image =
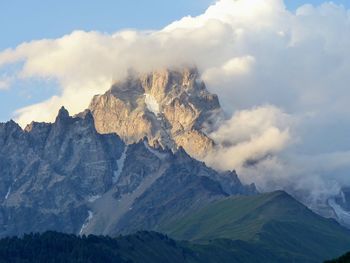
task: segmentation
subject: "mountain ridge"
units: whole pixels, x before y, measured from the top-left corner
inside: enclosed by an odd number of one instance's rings
[[[235,262],[239,263],[254,262],[264,263],[291,262],[320,262],[340,255],[349,249],[350,243],[350,232],[333,220],[327,220],[317,215],[283,191],[278,191],[249,197],[245,196],[229,197],[211,203],[183,218],[196,216],[204,211],[210,211],[200,220],[195,220],[198,225],[209,221],[211,225],[209,231],[215,231],[223,227],[229,230],[227,223],[232,212],[242,215],[232,222],[240,222],[241,231],[252,231],[252,228],[246,229],[252,224],[241,224],[247,219],[248,211],[257,211],[256,219],[263,218],[267,219],[256,235],[249,237],[239,232],[228,231],[230,235],[222,235],[222,231],[204,239],[193,239],[181,241],[174,239],[172,234],[164,234],[151,231],[138,231],[131,235],[111,237],[88,235],[77,236],[51,232],[27,235],[20,238],[14,238],[0,239],[0,261],[4,256],[7,260],[15,258],[21,260],[21,255],[27,255],[25,259],[31,262],[36,262],[37,255],[49,257],[45,262],[50,262],[53,256],[47,254],[48,248],[55,256],[58,252],[60,259],[77,261],[77,257],[84,258],[84,262],[111,262],[155,262],[228,263]],[[230,212],[221,208],[228,203]],[[247,211],[238,210],[237,203]],[[20,249],[21,253],[12,253]],[[296,208],[298,213],[292,213]],[[33,250],[38,252],[30,254]],[[312,220],[307,219],[311,216]],[[281,214],[276,213],[278,210]]]
[[[333,219],[326,219],[313,212],[284,191],[277,191],[253,196],[233,196],[221,199],[206,206],[176,221],[171,222],[161,227],[160,231],[177,240],[188,240],[195,243],[210,245],[214,240],[223,240],[242,241],[253,246],[263,248],[279,256],[289,258],[293,262],[319,262],[342,254],[350,249],[350,231],[343,227]]]
[[[153,223],[148,222],[148,227],[151,231],[165,212],[161,210],[143,210],[141,204],[150,198],[156,200],[164,191],[170,193],[173,186],[166,182],[163,177],[178,179],[178,187],[183,190],[177,197],[179,201],[186,200],[188,205],[179,210],[181,206],[175,202],[167,212],[167,217],[175,216],[175,211],[185,213],[187,208],[198,207],[194,199],[197,194],[203,197],[202,205],[230,194],[255,194],[255,186],[243,186],[234,172],[219,173],[192,158],[181,148],[176,152],[160,148],[152,148],[145,140],[128,146],[115,134],[100,134],[96,131],[92,114],[88,110],[74,117],[70,117],[68,111],[62,106],[54,123],[32,123],[23,130],[13,121],[0,125],[0,167],[2,174],[0,181],[0,193],[2,197],[0,213],[0,236],[53,230],[71,233],[117,234],[121,230],[118,222],[132,212],[132,207],[139,203],[138,216],[153,218]],[[203,187],[202,175],[213,184],[217,184],[220,191]],[[127,220],[129,231],[135,231],[140,222],[132,218]],[[174,168],[183,167],[183,176],[188,178],[182,181]],[[226,187],[226,193],[222,186],[227,184],[227,179],[232,185],[231,189]],[[123,213],[114,212],[122,203]],[[171,195],[164,200],[171,201]]]

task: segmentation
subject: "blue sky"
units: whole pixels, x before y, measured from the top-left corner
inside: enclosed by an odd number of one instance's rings
[[[0,1],[0,8],[1,12],[0,21],[0,31],[2,35],[0,43],[0,50],[10,47],[16,46],[17,44],[35,39],[58,37],[77,29],[88,30],[97,30],[105,32],[112,32],[122,28],[152,29],[159,28],[175,20],[187,15],[197,15],[202,13],[214,0],[181,0],[173,1],[170,6],[168,1],[160,0],[150,0],[146,1],[134,0],[123,1],[117,0],[86,1],[82,0],[68,1],[70,0],[53,1],[31,0],[24,1],[20,0],[12,0],[10,1]],[[285,0],[286,6],[292,10],[303,4],[308,3],[316,5],[325,2],[322,0]],[[333,2],[347,6],[350,5],[349,1],[345,0],[334,0]]]
[[[177,19],[189,14],[193,15],[197,15],[203,12],[211,2],[210,0],[198,0],[194,1],[180,0],[173,2],[171,6],[165,1],[158,0],[142,1],[136,0],[120,1],[116,0],[90,1],[79,0],[71,1],[66,0],[60,1],[53,1],[31,0],[26,1],[18,0],[0,1],[0,8],[1,12],[0,19],[0,31],[2,35],[0,43],[0,51],[10,47],[14,47],[23,42],[38,39],[59,37],[75,30],[96,30],[104,32],[113,32],[119,29],[129,28],[144,29],[160,28]],[[12,114],[16,109],[42,101],[46,98],[50,97],[57,87],[51,83],[45,83],[34,81],[24,81],[15,85],[11,90],[0,91],[0,122],[6,121],[11,118]]]
[[[162,27],[170,22],[189,14],[194,15],[202,13],[213,0],[181,0],[173,1],[169,6],[169,2],[160,0],[150,0],[146,1],[134,0],[123,1],[117,0],[86,1],[82,0],[68,1],[70,0],[54,1],[30,0],[26,1],[18,0],[0,1],[0,8],[1,12],[0,21],[0,32],[2,32],[2,40],[0,43],[0,49],[15,45],[24,41],[35,39],[58,37],[77,29],[88,30],[97,30],[105,32],[112,32],[122,28],[152,29]]]
[[[70,1],[66,0],[56,1],[28,0],[0,1],[0,30],[1,34],[0,51],[10,47],[14,47],[23,42],[38,39],[59,37],[78,29],[87,31],[94,30],[105,32],[113,32],[122,28],[153,29],[160,28],[186,15],[197,15],[203,12],[214,0],[178,0],[171,3],[163,0],[152,0],[144,1],[136,0],[120,1],[116,0],[88,1],[80,0]],[[36,81],[26,81],[16,84],[11,90],[0,91],[0,121],[8,120],[16,109],[28,105],[39,102],[51,96],[56,89],[55,85]],[[317,5],[323,2],[322,0],[286,0],[287,7],[292,10],[305,3],[311,3]],[[337,0],[333,2],[349,6],[348,1]]]
[[[338,4],[344,5],[344,6],[348,7],[350,6],[350,2],[347,0],[335,0],[331,1],[319,0],[311,0],[307,1],[303,0],[285,0],[285,2],[288,8],[289,8],[292,10],[293,10],[302,5],[306,3],[311,3],[309,4],[317,5],[321,4],[325,2],[332,2]]]

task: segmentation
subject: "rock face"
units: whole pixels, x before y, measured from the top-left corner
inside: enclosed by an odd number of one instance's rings
[[[62,108],[54,124],[32,123],[24,131],[13,121],[0,125],[0,194],[2,201],[0,216],[0,236],[25,233],[23,232],[42,231],[49,229],[67,232],[78,232],[79,225],[86,219],[86,204],[91,197],[102,194],[112,186],[113,171],[118,170],[117,161],[121,156],[124,148],[122,140],[117,135],[100,135],[95,130],[92,116],[88,111],[83,118],[71,118],[66,110]]]
[[[116,134],[100,134],[96,131],[93,117],[89,110],[76,117],[70,117],[67,111],[62,107],[54,124],[33,123],[23,130],[13,121],[0,124],[0,237],[25,233],[52,230],[80,234],[108,234],[127,233],[139,229],[155,229],[160,221],[170,219],[228,195],[237,194],[255,194],[255,188],[242,185],[234,172],[228,173],[219,173],[192,158],[181,147],[177,152],[150,147],[146,139],[127,146]]]
[[[222,111],[217,96],[209,93],[206,88],[204,83],[199,79],[199,75],[196,69],[186,69],[182,70],[169,70],[157,71],[150,74],[142,75],[131,74],[125,81],[114,84],[111,89],[103,95],[95,96],[92,101],[89,108],[94,116],[97,131],[104,134],[116,133],[128,144],[137,142],[142,138],[147,137],[151,146],[160,146],[174,150],[182,147],[193,157],[200,158],[213,147],[214,143],[206,134],[209,128],[222,117]]]
[[[111,233],[132,233],[140,229],[149,230],[159,230],[158,227],[163,223],[172,221],[182,217],[190,211],[195,211],[204,205],[231,195],[250,195],[256,193],[254,185],[248,186],[243,186],[238,179],[237,175],[233,172],[228,177],[228,173],[219,173],[207,167],[202,163],[191,158],[182,148],[173,155],[169,155],[170,161],[167,162],[166,168],[157,181],[147,189],[137,198],[129,211],[122,216]],[[231,186],[229,191],[225,191],[225,184],[230,180]]]

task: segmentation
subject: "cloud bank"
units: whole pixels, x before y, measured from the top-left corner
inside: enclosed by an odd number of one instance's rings
[[[33,120],[42,121],[53,121],[59,106],[64,105],[73,113],[78,113],[87,107],[93,95],[103,93],[114,81],[125,77],[130,68],[143,72],[163,67],[169,67],[187,64],[197,65],[210,90],[218,95],[225,110],[230,117],[211,135],[219,144],[217,155],[208,157],[206,161],[214,167],[222,169],[237,169],[245,182],[256,182],[261,190],[285,189],[295,192],[302,191],[301,197],[311,206],[315,203],[325,201],[329,195],[338,194],[341,186],[350,185],[350,155],[350,109],[348,105],[350,98],[350,11],[332,3],[325,3],[319,6],[305,5],[293,12],[287,10],[282,0],[220,0],[208,8],[205,13],[197,17],[186,17],[157,31],[122,31],[111,34],[77,31],[58,39],[46,39],[24,43],[15,48],[0,52],[0,68],[17,63],[23,64],[12,78],[41,78],[58,81],[61,90],[50,99],[17,111],[17,120],[23,125]],[[1,79],[2,87],[8,87],[6,79]]]
[[[216,131],[210,134],[211,138],[219,145],[215,151],[209,154],[206,158],[206,163],[222,170],[229,170],[234,167],[238,168],[251,163],[259,163],[259,161],[271,155],[274,155],[285,148],[291,140],[291,136],[289,130],[289,126],[292,122],[292,117],[284,113],[278,108],[271,106],[264,106],[250,110],[244,110],[236,112],[231,119],[224,121]]]

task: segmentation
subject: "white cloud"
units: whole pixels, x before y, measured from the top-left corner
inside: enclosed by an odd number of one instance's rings
[[[224,78],[231,78],[231,74],[242,75],[247,75],[254,63],[254,56],[239,47],[244,41],[246,31],[251,30],[255,31],[267,29],[284,15],[275,15],[281,13],[286,14],[283,3],[277,0],[256,1],[252,0],[244,1],[222,0],[212,6],[201,16],[194,18],[189,17],[174,23],[159,31],[142,32],[134,31],[123,31],[110,35],[97,32],[89,32],[77,31],[58,39],[39,40],[21,44],[17,48],[6,50],[0,53],[0,66],[23,61],[24,65],[19,73],[22,78],[40,77],[58,80],[62,88],[61,94],[57,94],[58,98],[52,98],[57,102],[66,104],[67,108],[74,113],[87,107],[87,100],[84,91],[91,88],[96,80],[103,81],[106,85],[93,87],[95,93],[100,93],[108,88],[112,80],[122,78],[131,67],[139,71],[148,71],[160,67],[184,64],[195,64],[213,78],[221,77],[218,71],[223,70]],[[32,119],[50,121],[59,106],[51,107],[52,114],[41,115],[41,108],[46,105],[41,103],[19,111],[19,119],[22,125]],[[79,93],[83,103],[79,103],[80,108],[67,96]],[[254,25],[255,20],[260,20],[259,24]],[[52,106],[52,99],[48,103]]]
[[[59,82],[61,89],[56,95],[47,101],[18,110],[18,120],[22,125],[33,120],[52,121],[62,103],[74,114],[86,108],[92,96],[104,92],[114,80],[123,78],[130,67],[143,72],[162,67],[168,67],[186,64],[197,64],[209,89],[220,96],[222,105],[228,114],[235,114],[213,136],[221,146],[220,155],[207,161],[219,168],[238,168],[244,180],[257,182],[262,189],[294,188],[311,189],[317,198],[336,192],[340,185],[350,185],[350,176],[344,176],[348,161],[350,122],[350,73],[350,12],[343,7],[328,2],[319,6],[306,5],[293,12],[287,11],[282,0],[221,0],[208,8],[204,14],[197,17],[187,17],[173,23],[161,30],[148,32],[124,31],[109,35],[96,32],[77,31],[58,39],[51,39],[28,42],[11,49],[0,52],[0,67],[23,61],[23,66],[17,74],[21,78],[38,78],[53,79]],[[345,163],[337,163],[334,156],[342,159]],[[247,166],[247,161],[257,161],[262,161]]]
[[[227,83],[231,81],[240,76],[247,75],[251,73],[255,63],[255,58],[251,56],[245,56],[243,57],[239,57],[233,58],[224,63],[222,66],[210,68],[203,72],[202,79],[207,83],[211,83],[209,84],[214,85],[217,83],[223,83],[223,79]]]
[[[226,121],[214,132],[210,135],[218,145],[215,151],[209,154],[206,158],[206,162],[212,166],[225,170],[242,167],[248,162],[257,162],[284,149],[290,143],[291,139],[289,127],[292,123],[291,117],[272,106],[266,106],[247,110],[236,112],[232,118]]]
[[[211,20],[216,20],[229,25],[235,30],[239,29],[241,26],[259,29],[266,27],[268,27],[280,19],[279,14],[282,13],[287,14],[283,1],[277,0],[246,0],[242,1],[228,0],[221,0],[210,6],[204,14],[197,17],[186,17],[169,25],[164,29],[167,31],[182,29],[194,29],[206,26],[206,23]]]
[[[246,183],[256,183],[261,191],[271,191],[277,189],[284,189],[291,193],[306,204],[311,208],[321,213],[330,216],[324,209],[326,206],[326,200],[331,196],[338,195],[342,186],[349,185],[350,155],[350,151],[345,151],[322,154],[309,155],[301,154],[297,155],[293,152],[286,152],[279,156],[271,156],[254,165],[238,167],[237,172],[244,175],[242,178]]]

